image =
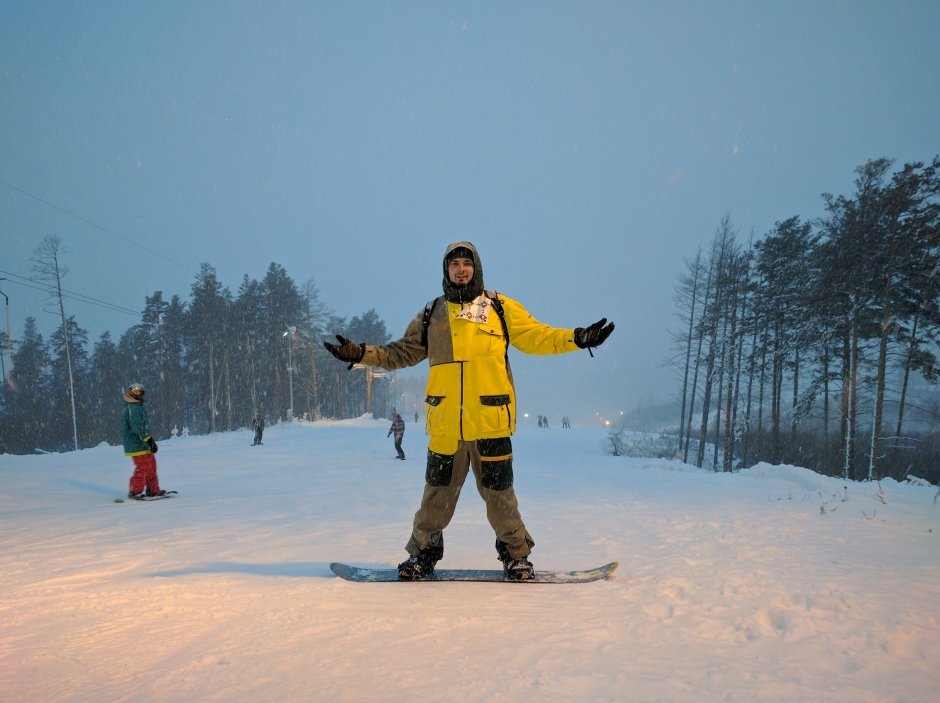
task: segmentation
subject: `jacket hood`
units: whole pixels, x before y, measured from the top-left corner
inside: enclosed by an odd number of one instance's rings
[[[471,242],[462,240],[453,242],[447,245],[443,259],[443,286],[444,296],[449,302],[462,303],[470,302],[483,293],[484,289],[482,263],[476,248]],[[471,252],[474,266],[474,272],[470,283],[465,286],[457,286],[451,283],[447,274],[447,261],[452,252],[460,248],[465,248]]]

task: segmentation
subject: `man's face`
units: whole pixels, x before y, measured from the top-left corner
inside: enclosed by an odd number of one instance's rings
[[[470,283],[474,272],[474,265],[472,259],[458,256],[449,260],[447,271],[450,282],[456,285],[466,285]]]

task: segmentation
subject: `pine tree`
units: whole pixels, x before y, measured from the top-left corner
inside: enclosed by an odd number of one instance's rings
[[[812,269],[809,263],[814,241],[810,225],[800,222],[798,215],[776,224],[772,231],[760,242],[756,244],[756,269],[762,285],[762,313],[766,319],[771,358],[771,397],[770,462],[793,461],[796,428],[802,413],[798,410],[800,390],[799,385],[801,359],[805,358],[804,346],[809,342],[806,324],[809,314],[806,305],[805,292],[811,288],[810,273]],[[790,413],[791,421],[788,444],[784,448],[782,440],[784,381],[788,369],[792,382]]]
[[[185,327],[186,307],[178,295],[173,295],[165,310],[160,327],[160,338],[162,346],[162,367],[159,399],[164,409],[165,424],[162,429],[162,436],[166,436],[176,427],[179,431],[187,424],[185,350],[184,333]]]
[[[189,402],[193,412],[194,430],[213,432],[217,431],[223,396],[223,381],[226,371],[228,339],[232,325],[231,312],[232,304],[231,295],[218,279],[214,267],[204,262],[192,288],[192,294],[185,321],[186,361],[189,378]]]
[[[110,332],[104,332],[95,344],[90,362],[88,390],[88,445],[93,446],[103,441],[117,445],[121,440],[119,427],[121,400],[125,384],[122,373],[118,349],[111,339]]]
[[[50,355],[50,371],[44,394],[50,405],[50,422],[47,434],[57,450],[65,450],[80,447],[79,437],[86,437],[89,431],[87,385],[88,358],[87,351],[87,332],[78,326],[71,315],[51,336],[49,341]]]
[[[291,408],[291,385],[304,376],[304,355],[299,353],[302,348],[302,338],[296,333],[305,315],[304,302],[296,285],[281,265],[271,262],[261,285],[264,312],[259,331],[259,344],[268,362],[268,386],[273,396],[273,407],[278,417],[290,419],[288,412],[296,413],[297,397],[293,398],[295,407]],[[301,390],[298,384],[294,391]]]
[[[38,331],[35,318],[27,317],[24,324],[23,338],[16,344],[12,359],[12,367],[8,375],[11,388],[7,393],[6,410],[0,423],[0,453],[31,453],[38,449],[51,451],[46,430],[51,420],[51,403],[43,396],[49,371],[49,356],[46,344]]]

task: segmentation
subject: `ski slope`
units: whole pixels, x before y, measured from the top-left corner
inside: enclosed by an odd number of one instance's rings
[[[408,423],[404,443],[407,461],[396,461],[386,421],[356,420],[269,426],[260,448],[247,431],[162,441],[157,459],[162,488],[180,490],[180,497],[151,503],[113,502],[126,493],[132,463],[117,446],[38,456],[0,456],[0,702],[327,701],[331,703],[581,701],[933,703],[940,692],[940,518],[936,486],[846,483],[799,468],[762,465],[729,476],[673,462],[606,456],[604,430],[522,427],[514,439],[516,484],[523,516],[537,544],[531,559],[538,569],[577,569],[619,560],[621,567],[610,580],[556,588],[513,584],[354,584],[332,576],[330,561],[389,568],[400,560],[424,481],[424,426]],[[471,481],[466,487],[447,536],[443,568],[497,568],[492,534]]]

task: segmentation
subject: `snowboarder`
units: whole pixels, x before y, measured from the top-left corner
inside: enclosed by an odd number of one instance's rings
[[[528,557],[535,542],[524,526],[513,487],[511,436],[516,426],[515,392],[508,357],[509,344],[529,354],[559,354],[602,345],[615,327],[604,318],[585,328],[556,328],[539,322],[517,301],[484,288],[482,263],[474,244],[461,240],[447,246],[443,261],[443,296],[431,301],[409,324],[402,338],[385,345],[358,344],[337,334],[338,344],[324,342],[325,348],[351,368],[356,362],[391,370],[413,366],[427,358],[430,366],[425,405],[429,441],[424,492],[406,548],[410,558],[398,565],[399,578],[411,581],[428,577],[443,554],[443,532],[452,518],[461,489],[470,469],[487,507],[487,517],[496,535],[496,550],[508,579],[527,580],[534,576],[534,568]]]
[[[394,444],[397,454],[397,458],[401,460],[405,460],[405,455],[401,446],[404,432],[405,430],[405,423],[400,414],[395,413],[387,437],[394,433]]]
[[[121,432],[125,454],[131,457],[136,468],[130,479],[128,497],[137,501],[147,497],[165,496],[167,492],[160,489],[155,456],[158,448],[149,428],[149,419],[144,404],[145,389],[138,383],[131,383],[124,394],[124,403],[121,422]]]
[[[259,408],[256,410],[251,422],[251,426],[254,431],[254,440],[252,446],[262,445],[262,438],[265,425],[264,419]]]

